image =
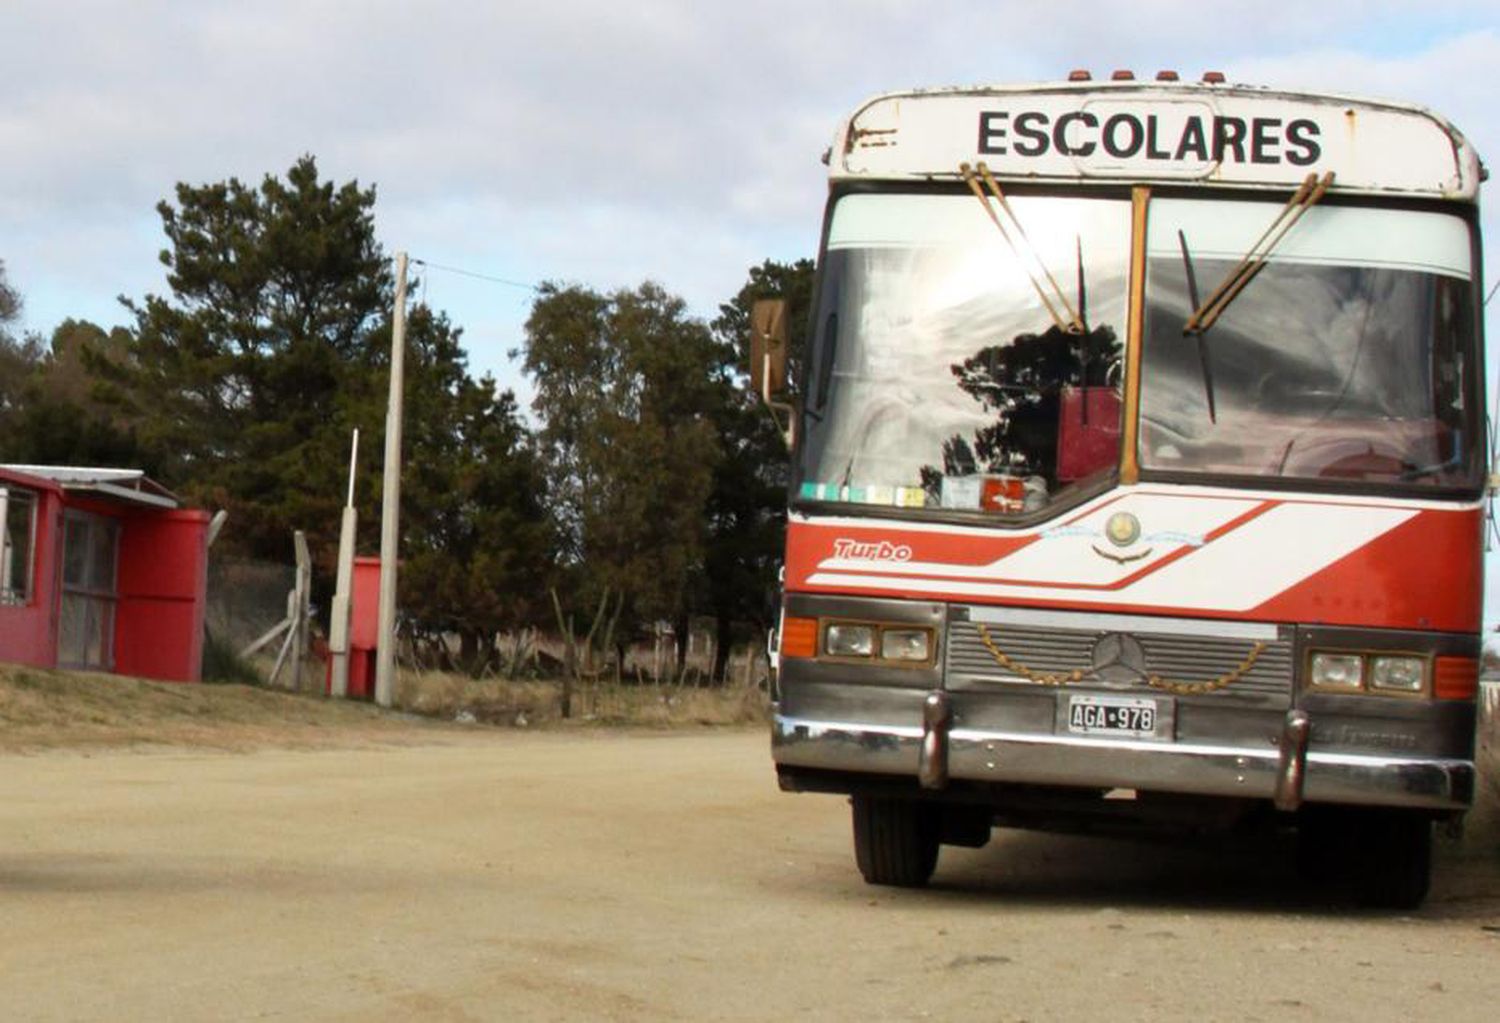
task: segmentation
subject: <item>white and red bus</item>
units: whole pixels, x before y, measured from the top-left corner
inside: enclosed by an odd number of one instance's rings
[[[830,187],[796,427],[772,739],[783,789],[850,794],[857,864],[870,883],[920,886],[931,878],[940,844],[982,845],[995,825],[1044,828],[1211,826],[1297,829],[1306,864],[1344,876],[1368,902],[1411,906],[1427,893],[1433,822],[1461,814],[1472,800],[1486,480],[1478,156],[1448,121],[1414,105],[1179,80],[1166,73],[1151,82],[1131,79],[897,93],[872,98],[843,123],[828,156]]]

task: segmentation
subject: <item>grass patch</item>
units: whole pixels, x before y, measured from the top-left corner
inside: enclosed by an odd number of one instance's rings
[[[0,753],[56,748],[142,745],[207,747],[234,750],[271,746],[306,747],[441,741],[456,734],[454,723],[531,728],[594,726],[669,727],[760,723],[766,720],[768,702],[762,689],[735,685],[713,688],[643,685],[584,685],[574,693],[572,719],[562,719],[560,682],[479,680],[438,673],[399,673],[395,713],[358,701],[329,700],[318,693],[298,694],[230,681],[214,685],[155,682],[111,674],[47,670],[0,664]]]
[[[238,684],[206,685],[155,682],[102,673],[53,671],[0,664],[0,751],[21,751],[59,747],[141,745],[185,745],[237,749],[268,745],[301,746],[400,740],[400,732],[435,726],[382,713],[367,705],[304,696]]]
[[[572,693],[570,724],[666,727],[693,725],[736,725],[766,722],[770,705],[763,689],[734,684],[712,687],[606,683],[580,684]],[[565,723],[562,714],[562,683],[557,680],[519,680],[481,679],[436,672],[400,673],[395,702],[404,711],[447,719],[516,727],[557,726]]]
[[[239,655],[233,644],[210,629],[205,634],[202,668],[202,681],[209,683],[226,683],[248,685],[258,685],[262,678],[252,663]]]

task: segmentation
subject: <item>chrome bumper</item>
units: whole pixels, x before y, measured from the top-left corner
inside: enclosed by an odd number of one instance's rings
[[[1342,754],[1306,749],[1306,719],[1289,713],[1280,748],[1253,748],[1152,741],[1114,740],[1043,734],[1014,734],[945,727],[950,719],[935,706],[924,715],[926,723],[909,728],[811,720],[776,714],[772,725],[773,758],[781,766],[918,778],[925,789],[942,789],[952,780],[1145,790],[1273,800],[1280,809],[1291,810],[1304,802],[1377,805],[1444,810],[1466,810],[1472,799],[1476,769],[1470,760]]]

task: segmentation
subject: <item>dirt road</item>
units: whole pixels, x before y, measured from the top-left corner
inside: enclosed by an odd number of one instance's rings
[[[760,731],[657,734],[483,732],[433,745],[324,751],[55,753],[0,757],[0,1019],[504,1019],[1375,1020],[1494,1020],[1500,1013],[1500,863],[1491,856],[1444,861],[1427,908],[1412,917],[1391,917],[1310,903],[1279,857],[1004,833],[983,850],[945,850],[932,891],[906,892],[865,888],[852,867],[845,807],[837,798],[778,794]]]

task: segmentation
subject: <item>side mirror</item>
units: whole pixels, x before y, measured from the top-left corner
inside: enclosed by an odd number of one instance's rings
[[[750,365],[752,386],[757,395],[766,403],[781,430],[788,449],[795,447],[795,432],[796,410],[794,406],[777,400],[774,396],[786,390],[786,367],[788,336],[786,320],[787,302],[783,299],[762,299],[754,302],[751,312]],[[781,423],[778,412],[785,413],[785,425]]]
[[[786,385],[786,356],[788,341],[786,321],[786,301],[782,299],[760,299],[753,304],[751,313],[750,374],[753,388],[768,404],[772,404],[772,395],[782,392]]]

